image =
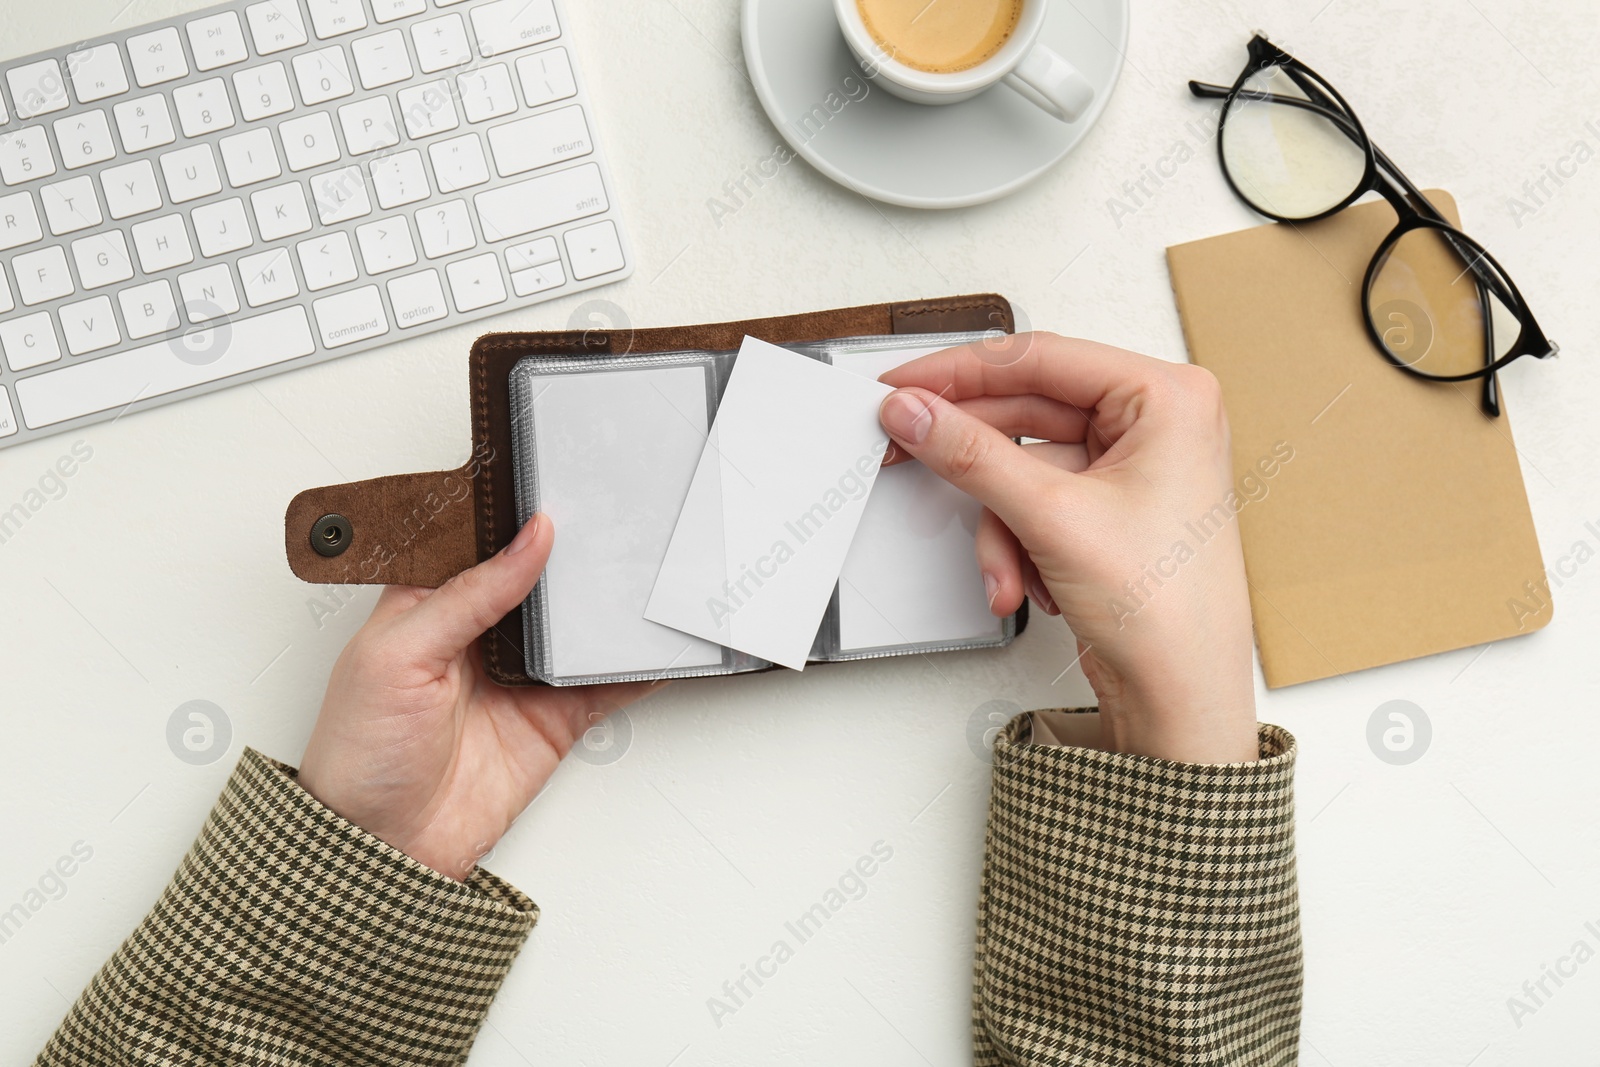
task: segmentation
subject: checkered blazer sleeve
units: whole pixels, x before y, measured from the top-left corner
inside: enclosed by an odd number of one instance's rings
[[[1301,1000],[1302,964],[1294,851],[1292,786],[1295,742],[1282,728],[1259,727],[1260,762],[1202,766],[1088,749],[1030,744],[1032,717],[1015,718],[997,739],[977,928],[973,1016],[976,1065],[1135,1067],[1186,1065],[1291,1065],[1296,1062]]]
[[[460,884],[416,862],[330,812],[296,784],[292,770],[247,749],[193,845],[153,910],[90,982],[38,1059],[40,1067],[191,1065],[230,1067],[460,1064],[465,1058],[501,983],[537,919],[537,907],[510,885],[481,869]]]

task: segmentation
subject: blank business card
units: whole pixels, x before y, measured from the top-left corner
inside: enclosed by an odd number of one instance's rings
[[[708,421],[708,366],[697,364],[537,376],[528,383],[540,511],[550,516],[556,532],[554,548],[543,577],[550,654],[545,673],[553,677],[576,677],[720,665],[724,656],[720,646],[646,619],[643,613],[704,445]]]
[[[839,652],[845,653],[897,646],[1002,639],[1006,621],[992,615],[975,554],[975,536],[982,505],[918,462],[905,462],[881,471],[841,571],[839,586]],[[904,363],[947,346],[831,351],[835,367],[873,379]]]
[[[799,670],[803,669],[888,446],[877,412],[890,387],[747,336],[740,350],[644,613],[648,620]]]

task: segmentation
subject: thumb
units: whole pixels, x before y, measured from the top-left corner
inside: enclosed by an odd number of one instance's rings
[[[535,513],[506,548],[489,559],[461,573],[437,589],[396,621],[409,633],[421,654],[433,661],[449,661],[518,606],[530,593],[548,560],[554,537],[552,525],[547,516]]]
[[[1060,472],[1022,448],[996,428],[925,389],[909,388],[894,391],[880,407],[880,421],[895,443],[933,471],[985,505],[1015,531],[1029,525],[1026,517],[1037,512],[1042,491]]]

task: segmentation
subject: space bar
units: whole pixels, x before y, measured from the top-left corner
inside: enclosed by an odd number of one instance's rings
[[[24,420],[31,430],[143,400],[311,354],[316,348],[303,307],[295,306],[250,319],[240,320],[37,375],[14,383]]]

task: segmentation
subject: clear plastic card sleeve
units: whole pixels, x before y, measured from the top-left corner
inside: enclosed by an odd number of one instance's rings
[[[737,353],[733,351],[680,351],[616,356],[528,357],[510,371],[516,500],[521,524],[538,511],[549,515],[557,530],[550,563],[523,607],[526,669],[530,676],[554,685],[682,678],[741,673],[773,666],[767,661],[643,619],[643,612]],[[989,616],[971,546],[979,507],[915,463],[883,470],[808,659],[825,662],[1006,645],[1016,633],[1016,619]],[[856,338],[784,347],[869,377],[925,352],[983,338],[983,333]]]

